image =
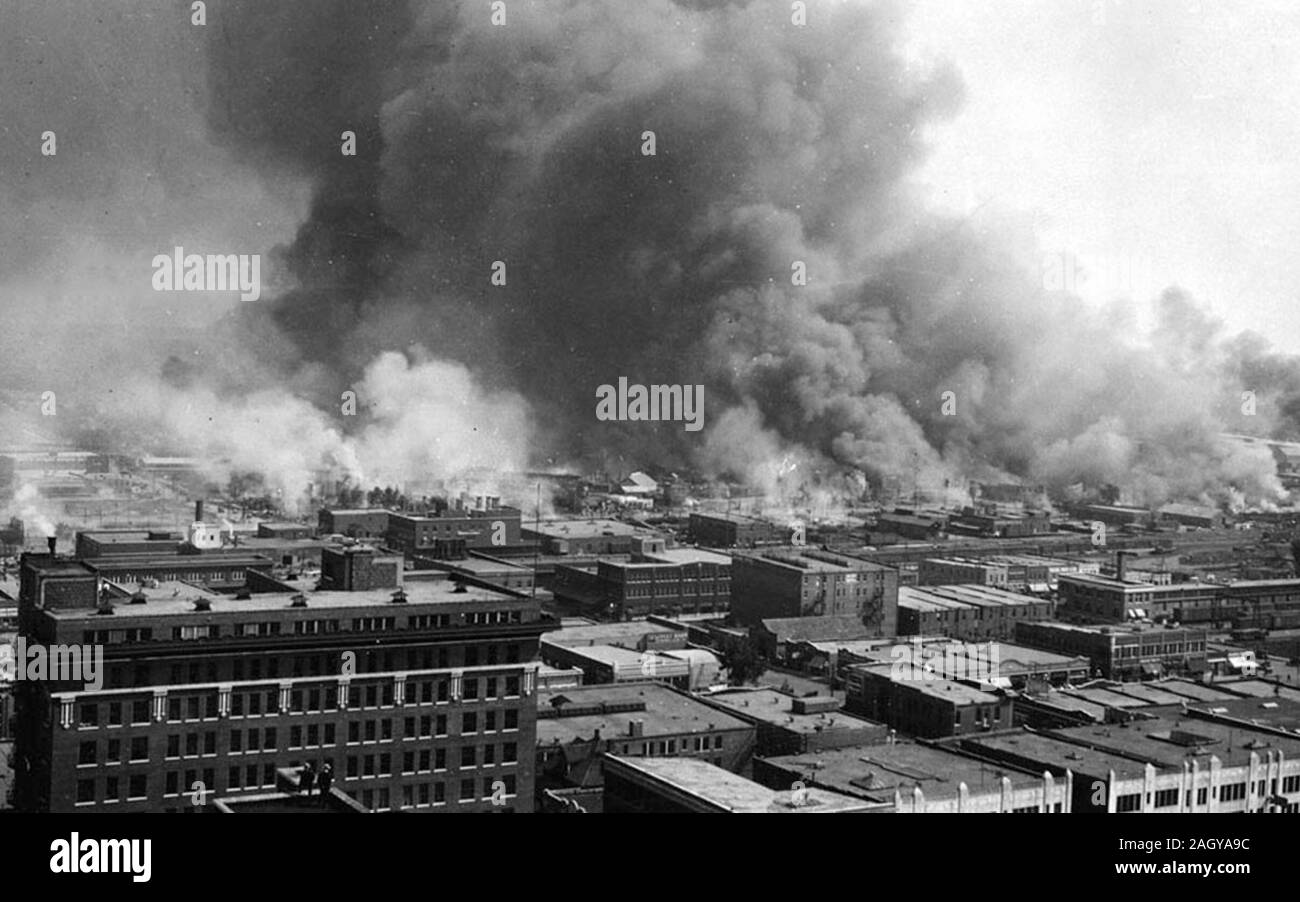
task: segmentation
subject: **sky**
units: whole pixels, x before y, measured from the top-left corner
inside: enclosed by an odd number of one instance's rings
[[[966,87],[966,103],[953,120],[931,128],[932,156],[918,176],[936,204],[964,215],[987,206],[1030,216],[1051,270],[1052,255],[1066,249],[1091,262],[1096,278],[1074,279],[1081,295],[1092,302],[1125,295],[1146,299],[1170,283],[1184,287],[1235,330],[1255,329],[1280,349],[1300,353],[1300,256],[1293,252],[1300,243],[1300,140],[1300,4],[1265,2],[1219,4],[1190,0],[916,0],[905,24],[909,56],[918,61],[947,59],[958,68]]]

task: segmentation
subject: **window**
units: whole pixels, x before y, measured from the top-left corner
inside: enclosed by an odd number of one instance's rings
[[[485,712],[484,721],[484,730],[488,732],[496,730],[496,710]]]
[[[263,767],[263,786],[275,786],[275,767],[274,763],[266,763]]]
[[[1228,802],[1244,799],[1246,795],[1247,783],[1240,783],[1227,785],[1222,787],[1220,793],[1220,801]]]
[[[130,748],[130,759],[132,762],[149,760],[148,737],[132,737]]]
[[[462,717],[462,734],[474,734],[477,730],[477,716],[476,712],[465,712]]]
[[[460,797],[460,802],[473,801],[475,798],[475,781],[472,779],[461,780]]]
[[[78,803],[87,803],[95,801],[95,781],[91,779],[77,781],[77,794],[76,798]]]
[[[476,750],[474,746],[463,746],[461,749],[460,768],[471,768],[475,766],[476,762]]]
[[[507,709],[504,713],[504,730],[512,730],[518,728],[518,711],[515,709]]]
[[[496,746],[488,744],[483,747],[483,764],[486,766],[495,764]]]
[[[79,754],[78,763],[84,765],[95,764],[97,760],[97,755],[98,743],[95,741],[81,742],[79,746]]]
[[[517,743],[505,743],[502,748],[502,763],[515,763],[517,760]]]
[[[505,679],[505,697],[517,697],[519,694],[519,676],[507,676]]]
[[[243,735],[242,730],[231,730],[230,739],[230,751],[233,753],[241,752],[243,747]]]
[[[122,706],[120,702],[113,702],[109,704],[108,723],[111,726],[118,726],[122,724]]]
[[[435,735],[440,736],[444,736],[448,735],[447,728],[447,715],[437,715],[435,721]]]
[[[1155,795],[1155,808],[1171,807],[1177,805],[1178,801],[1178,789],[1158,790]]]
[[[128,799],[142,799],[147,797],[147,776],[143,774],[134,775],[129,778],[128,795]]]
[[[440,748],[435,750],[434,757],[434,770],[446,770],[446,749]]]
[[[433,799],[435,803],[445,803],[446,799],[445,784],[441,782],[437,782],[433,784]],[[427,789],[427,785],[421,788],[423,789]]]
[[[106,763],[118,763],[121,756],[121,740],[113,739],[107,742],[107,750]]]
[[[179,773],[175,771],[166,772],[165,779],[165,783],[164,794],[170,796],[179,795]]]
[[[92,703],[84,703],[81,705],[80,726],[98,726],[99,720],[98,708],[96,704]],[[91,798],[83,801],[89,801],[93,800],[93,782],[92,780]]]
[[[1208,788],[1202,788],[1197,791],[1197,804],[1202,806],[1206,804],[1208,799]]]
[[[1122,813],[1139,811],[1141,806],[1141,793],[1123,795],[1118,797],[1116,811]]]
[[[474,678],[466,678],[463,682],[463,698],[466,700],[476,700],[478,697],[478,680]]]
[[[204,755],[216,755],[217,736],[216,731],[210,731],[204,733]]]
[[[171,734],[167,736],[166,755],[167,758],[180,758],[180,734]],[[235,735],[238,735],[236,730]]]
[[[199,747],[199,737],[197,733],[190,733],[185,736],[185,752],[186,756],[197,756]]]

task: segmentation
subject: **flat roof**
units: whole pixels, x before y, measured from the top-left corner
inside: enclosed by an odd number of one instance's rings
[[[654,660],[655,671],[663,676],[685,675],[689,669],[688,665],[679,659],[673,659],[669,662],[662,661],[665,656],[650,650],[642,652],[627,648],[610,645],[581,645],[577,646],[559,646],[572,655],[614,667],[632,667],[641,668],[646,661]]]
[[[688,547],[682,547],[658,551],[646,556],[667,563],[683,564],[700,562],[727,565],[731,564],[731,556],[703,549]]]
[[[827,731],[862,728],[881,725],[848,713],[840,709],[817,713],[800,714],[793,712],[792,707],[796,697],[771,688],[743,688],[726,690],[701,696],[710,703],[727,709],[744,718],[763,721],[797,733],[819,733]],[[828,699],[827,694],[804,698]]]
[[[865,810],[866,804],[861,800],[818,788],[809,788],[804,791],[802,804],[793,804],[792,793],[773,790],[700,759],[692,758],[628,758],[608,756],[616,765],[640,772],[654,781],[694,796],[707,803],[733,813],[833,813]]]
[[[1197,704],[1193,710],[1204,712],[1213,715],[1229,717],[1263,726],[1273,727],[1300,735],[1300,700],[1281,698],[1264,699],[1260,698],[1235,698],[1207,704]]]
[[[743,552],[733,555],[733,561],[745,560],[750,562],[802,572],[844,573],[869,571],[873,572],[890,571],[894,568],[861,559],[825,552],[803,553],[787,548],[776,551]]]
[[[1185,701],[1185,697],[1176,694],[1145,683],[1122,683],[1110,688],[1115,692],[1138,699],[1150,705],[1178,705]]]
[[[1112,752],[1094,749],[1045,734],[1022,732],[1017,734],[975,736],[962,741],[971,748],[1000,751],[1019,756],[1047,768],[1055,768],[1095,777],[1103,777],[1113,769],[1119,778],[1141,778],[1145,776],[1145,767],[1142,763]]]
[[[1041,776],[1005,765],[994,765],[943,748],[903,742],[890,745],[857,746],[765,758],[767,763],[781,767],[840,792],[879,801],[892,801],[897,790],[909,795],[918,785],[927,798],[955,798],[959,793],[960,784],[965,783],[971,793],[1000,792],[1002,776],[1008,777],[1017,789],[1041,784]]]
[[[1162,690],[1167,692],[1199,701],[1210,702],[1228,701],[1235,700],[1237,696],[1214,689],[1201,683],[1180,679],[1173,679],[1156,683]]]
[[[996,704],[1001,701],[1001,697],[962,683],[939,678],[932,680],[907,680],[895,681],[898,685],[909,688],[929,696],[959,704]],[[859,664],[851,665],[850,669],[871,673],[892,680],[894,664]]]
[[[537,747],[592,740],[598,729],[602,740],[617,741],[634,741],[639,738],[630,735],[630,724],[636,720],[642,722],[644,738],[725,730],[751,730],[752,725],[660,683],[644,682],[537,690],[537,707],[540,712],[547,712],[556,698],[563,696],[575,707],[585,707],[599,704],[612,706],[643,705],[640,709],[553,717],[543,713],[536,721]]]
[[[387,608],[393,613],[401,612],[403,606],[395,605],[392,598],[395,587],[362,591],[344,591],[303,589],[298,592],[255,593],[245,600],[207,593],[188,583],[168,583],[168,594],[173,586],[183,585],[187,590],[174,598],[165,594],[139,606],[117,605],[118,614],[150,617],[184,615],[197,613],[226,614],[253,614],[272,611],[338,610],[356,608]],[[408,606],[424,604],[463,604],[469,602],[527,601],[507,594],[476,586],[466,586],[463,592],[455,592],[456,582],[433,579],[404,584]],[[90,620],[108,625],[109,621],[90,608],[47,609],[44,614],[61,621]],[[200,594],[210,597],[211,610],[207,612],[194,611],[193,597]],[[307,598],[306,608],[292,608],[290,602],[299,593]]]
[[[627,621],[565,627],[547,634],[544,640],[550,644],[567,647],[605,645],[631,647],[648,635],[670,635],[681,636],[685,641],[686,631],[643,620]]]
[[[1034,621],[1031,626],[1049,628],[1055,631],[1076,633],[1093,636],[1119,636],[1163,632],[1181,632],[1192,631],[1204,633],[1207,629],[1192,624],[1169,626],[1156,623],[1134,622],[1094,624],[1074,624],[1057,621]]]
[[[1223,764],[1230,766],[1247,764],[1253,752],[1262,758],[1266,750],[1282,750],[1288,759],[1300,755],[1300,735],[1293,739],[1251,729],[1240,724],[1230,725],[1193,717],[1163,715],[1152,719],[1134,721],[1126,725],[1095,725],[1054,730],[1050,734],[1166,767],[1181,767],[1183,761],[1195,758],[1208,768],[1210,755],[1217,756]]]
[[[604,536],[659,536],[657,532],[637,525],[611,519],[564,519],[544,520],[539,523],[524,524],[521,528],[523,532],[555,539],[570,539],[593,538]]]
[[[1244,679],[1246,680],[1222,681],[1216,682],[1215,685],[1228,692],[1241,696],[1246,696],[1259,698],[1292,697],[1300,698],[1300,692],[1292,688],[1276,684],[1272,682],[1258,679]]]
[[[1101,688],[1087,688],[1085,689],[1067,689],[1062,691],[1068,695],[1073,695],[1104,706],[1121,709],[1143,707],[1149,703],[1138,698]]]

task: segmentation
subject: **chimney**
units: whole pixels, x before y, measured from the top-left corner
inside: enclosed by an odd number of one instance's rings
[[[1125,562],[1128,552],[1119,549],[1116,553],[1116,579],[1120,581],[1124,581],[1126,576],[1126,567]]]
[[[203,522],[204,508],[202,499],[195,501],[195,522]]]
[[[56,536],[49,536],[47,539],[48,550],[50,555],[52,556],[56,554],[57,538]]]

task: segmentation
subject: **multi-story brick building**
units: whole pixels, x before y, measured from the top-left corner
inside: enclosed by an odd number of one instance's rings
[[[899,590],[897,569],[812,549],[791,548],[757,554],[736,554],[732,564],[732,613],[734,621],[750,627],[765,619],[812,616],[852,615],[860,618],[872,635],[888,636],[896,634]]]
[[[693,540],[700,545],[722,548],[740,547],[751,548],[761,545],[787,543],[792,535],[792,530],[763,519],[741,515],[725,515],[702,513],[691,513],[689,520],[689,530]]]
[[[1173,674],[1197,673],[1206,669],[1207,633],[1204,629],[1137,624],[1082,625],[1045,621],[1041,622],[1021,622],[1016,625],[1016,640],[1022,644],[1051,651],[1088,656],[1095,670],[1108,679],[1122,680]]]
[[[1137,619],[1169,618],[1184,622],[1201,622],[1217,618],[1222,587],[1211,584],[1191,582],[1159,585],[1129,579],[1066,573],[1058,578],[1061,613],[1072,619],[1122,621]]]
[[[857,664],[844,668],[847,709],[862,716],[885,723],[904,734],[924,738],[938,738],[1012,727],[1013,703],[1009,696],[987,692],[966,684],[939,678],[927,679],[908,670],[909,678],[899,678],[895,664]]]
[[[1047,619],[1053,615],[1054,606],[1051,601],[986,586],[970,585],[948,585],[944,586],[903,587],[898,590],[898,634],[903,635],[941,635],[963,640],[1012,639],[1018,622]]]
[[[594,567],[556,566],[554,593],[557,602],[603,617],[624,620],[654,614],[701,613],[724,613],[729,609],[731,559],[727,556],[697,549],[683,548],[638,555],[630,562],[599,560]]]
[[[410,555],[418,555],[439,559],[464,558],[469,549],[489,550],[519,547],[521,543],[521,511],[515,508],[499,507],[491,509],[448,509],[427,515],[389,513],[386,541],[389,546]]]
[[[364,509],[321,509],[318,514],[318,532],[322,535],[342,535],[360,539],[383,538],[387,534],[390,511],[382,508]]]
[[[20,616],[28,642],[103,647],[103,687],[94,692],[84,684],[28,681],[18,684],[18,807],[28,810],[191,811],[195,782],[216,799],[261,792],[275,785],[277,768],[331,764],[336,786],[372,810],[531,811],[535,725],[535,655],[540,634],[554,624],[523,594],[466,586],[445,579],[379,587],[374,583],[382,569],[355,550],[342,561],[368,573],[370,590],[251,593],[234,599],[186,583],[165,583],[133,592],[103,582],[77,562],[42,554],[23,556]],[[362,581],[342,573],[343,585]]]

